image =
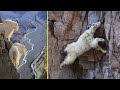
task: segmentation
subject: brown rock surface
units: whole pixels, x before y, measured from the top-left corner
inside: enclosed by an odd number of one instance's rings
[[[103,79],[120,78],[119,70],[120,68],[120,29],[120,12],[118,11],[50,11],[49,14],[49,47],[49,78],[52,79],[75,79],[86,78],[91,79],[95,78],[98,79]],[[80,35],[88,28],[89,25],[100,20],[102,23],[101,27],[97,30],[94,36],[95,37],[101,37],[107,40],[106,41],[103,45],[103,43],[99,43],[99,45],[103,48],[108,50],[107,54],[104,55],[102,52],[94,50],[93,49],[83,54],[82,56],[78,57],[75,63],[71,65],[64,67],[61,71],[59,67],[61,62],[63,61],[64,54],[61,53],[63,53],[63,49],[65,48],[67,44],[77,40]],[[51,21],[54,20],[54,22]]]
[[[4,39],[4,38],[1,34],[0,37],[0,79],[19,79],[20,78],[19,74],[13,64],[9,57],[9,51],[12,45],[12,43]]]

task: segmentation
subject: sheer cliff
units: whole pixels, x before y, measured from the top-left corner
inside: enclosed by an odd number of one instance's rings
[[[64,79],[119,79],[120,77],[119,71],[120,71],[120,46],[120,12],[118,11],[49,11],[49,78],[52,79],[59,79],[57,78]],[[105,39],[105,43],[99,43],[101,47],[107,50],[107,52],[108,53],[104,54],[102,52],[91,49],[91,50],[85,53],[81,56],[77,58],[74,64],[64,67],[61,71],[59,67],[61,65],[59,64],[63,61],[65,54],[64,56],[63,50],[66,46],[68,44],[77,40],[82,33],[86,30],[87,30],[90,25],[91,24],[101,20],[102,24],[99,29],[98,29],[94,35],[94,37],[101,37]]]

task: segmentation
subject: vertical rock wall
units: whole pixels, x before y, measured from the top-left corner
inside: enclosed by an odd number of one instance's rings
[[[116,79],[120,78],[119,70],[120,66],[120,38],[119,40],[120,34],[120,12],[118,11],[49,11],[49,78],[52,79],[78,79],[82,78],[87,79],[110,79],[114,78]],[[61,62],[62,62],[64,57],[63,50],[66,46],[68,44],[72,42],[77,40],[80,35],[87,29],[89,25],[100,20],[102,23],[101,27],[97,30],[94,36],[95,37],[101,37],[105,39],[107,41],[103,44],[104,43],[99,43],[100,46],[108,51],[107,54],[103,54],[102,52],[91,49],[91,50],[85,53],[81,56],[77,58],[74,64],[64,67],[61,71],[59,67],[59,66]]]

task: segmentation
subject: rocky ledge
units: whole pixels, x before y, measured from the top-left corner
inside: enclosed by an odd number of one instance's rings
[[[43,48],[43,49],[39,56],[32,62],[31,67],[35,76],[34,78],[37,79],[46,79],[46,74],[47,76],[46,71],[46,51],[45,53],[46,49],[47,48]]]

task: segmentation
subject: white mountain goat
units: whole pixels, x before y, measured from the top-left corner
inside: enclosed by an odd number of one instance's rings
[[[16,68],[18,67],[19,63],[19,61],[22,55],[26,55],[27,54],[27,50],[24,45],[23,45],[19,43],[14,43],[11,48],[9,52],[9,56],[12,61],[12,62]]]
[[[79,38],[77,41],[67,45],[67,46],[64,50],[64,52],[67,52],[67,55],[64,60],[60,65],[61,70],[64,65],[68,65],[73,63],[77,57],[81,55],[92,48],[98,50],[100,50],[104,53],[108,52],[107,51],[102,49],[98,44],[99,41],[104,41],[102,42],[106,41],[102,38],[94,38],[94,34],[97,28],[100,27],[101,23],[102,22],[96,22],[98,23],[93,23],[90,28],[83,33]]]
[[[2,23],[0,23],[0,34],[4,34],[5,38],[9,39],[7,40],[10,41],[10,37],[11,38],[14,31],[14,30],[18,31],[19,27],[18,23],[14,21],[10,20],[6,20]]]

